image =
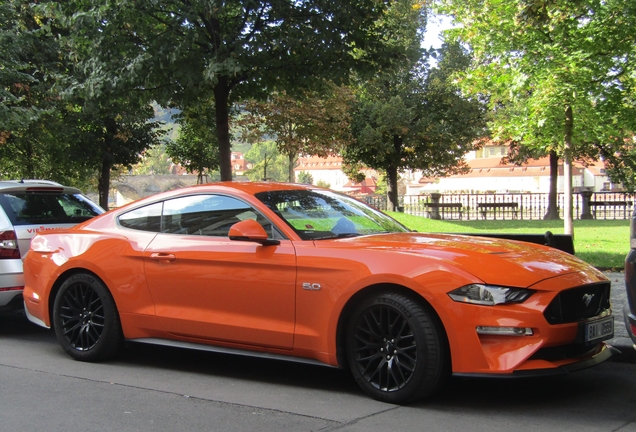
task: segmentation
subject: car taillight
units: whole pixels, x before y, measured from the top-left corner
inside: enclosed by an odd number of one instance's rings
[[[13,230],[9,231],[5,231],[0,233],[0,259],[21,259],[20,252],[18,246],[17,237],[14,231]]]

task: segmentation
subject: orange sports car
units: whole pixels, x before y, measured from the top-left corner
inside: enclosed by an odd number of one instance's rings
[[[389,217],[352,198],[315,187],[289,184],[229,182],[196,186],[154,195],[97,217],[68,230],[37,234],[25,259],[25,306],[30,321],[53,328],[64,351],[77,360],[96,361],[117,355],[125,340],[299,361],[349,368],[362,389],[374,398],[391,403],[404,403],[435,393],[449,375],[501,377],[560,374],[597,364],[611,356],[611,350],[603,341],[613,336],[609,281],[602,273],[570,254],[545,246],[500,239],[412,232]]]

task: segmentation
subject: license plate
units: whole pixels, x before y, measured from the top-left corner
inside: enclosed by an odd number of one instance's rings
[[[614,317],[610,316],[603,319],[585,324],[585,342],[587,343],[599,341],[609,339],[613,337],[614,331]]]

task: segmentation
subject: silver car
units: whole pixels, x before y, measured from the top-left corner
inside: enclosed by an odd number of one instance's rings
[[[624,304],[624,318],[627,332],[636,347],[636,203],[635,203],[630,224],[630,251],[626,257],[625,266],[625,277],[627,297],[627,303]]]
[[[41,180],[0,181],[0,313],[19,309],[23,307],[22,293],[24,285],[22,257],[29,249],[31,239],[39,232],[53,229],[66,228],[89,219],[105,211],[83,195],[79,189],[63,186],[57,183]]]

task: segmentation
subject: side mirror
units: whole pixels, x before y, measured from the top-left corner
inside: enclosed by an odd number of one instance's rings
[[[265,246],[272,245],[279,245],[281,241],[269,239],[267,234],[263,227],[257,222],[251,219],[247,219],[236,223],[230,227],[229,234],[230,240],[255,242]]]

